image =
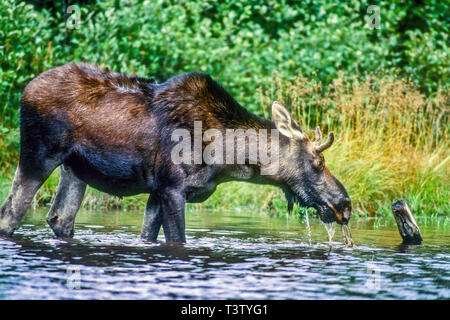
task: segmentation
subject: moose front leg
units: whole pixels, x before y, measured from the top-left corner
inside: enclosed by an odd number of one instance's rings
[[[186,202],[184,193],[183,193],[178,190],[174,189],[170,189],[163,193],[161,203],[162,223],[166,241],[167,242],[186,243],[185,232],[185,204]]]
[[[161,210],[160,199],[155,195],[151,195],[148,200],[145,213],[143,225],[142,229],[141,238],[147,241],[156,242],[162,223],[162,215]]]
[[[183,193],[173,189],[163,191],[151,195],[147,203],[142,230],[141,238],[147,241],[156,242],[162,224],[166,242],[185,243],[185,197]]]

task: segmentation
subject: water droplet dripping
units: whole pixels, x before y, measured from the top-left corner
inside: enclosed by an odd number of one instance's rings
[[[305,213],[306,222],[308,234],[309,241],[309,245],[312,246],[311,228],[310,226],[308,214],[308,210],[306,210]]]
[[[344,242],[347,248],[348,247],[353,247],[355,246],[351,236],[350,230],[348,225],[342,225],[342,230]]]
[[[323,223],[322,221],[322,223],[326,230],[328,235],[329,244],[331,247],[332,243],[332,240],[334,236],[335,232],[334,224],[332,223]]]

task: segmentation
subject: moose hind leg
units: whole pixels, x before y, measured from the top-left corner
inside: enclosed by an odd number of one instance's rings
[[[0,235],[10,237],[14,232],[28,209],[35,194],[51,173],[57,167],[57,163],[53,163],[48,162],[46,170],[37,170],[32,173],[28,170],[24,170],[19,161],[10,192],[0,209]]]
[[[47,215],[47,222],[57,237],[66,238],[73,238],[75,218],[83,199],[87,184],[75,177],[70,168],[62,166],[60,168],[60,179],[55,199]]]

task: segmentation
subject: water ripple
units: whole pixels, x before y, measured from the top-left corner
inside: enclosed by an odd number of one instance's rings
[[[293,219],[287,224],[285,219],[242,212],[222,214],[190,212],[187,221],[187,244],[183,246],[168,246],[162,243],[152,244],[141,241],[138,234],[142,218],[140,213],[103,215],[81,212],[77,220],[75,239],[66,241],[54,238],[45,221],[43,212],[33,213],[19,229],[13,239],[0,239],[0,299],[450,299],[450,275],[449,232],[429,222],[423,229],[425,241],[423,246],[407,247],[401,246],[397,230],[390,220],[377,224],[380,229],[374,230],[373,223],[358,221],[352,231],[357,248],[346,248],[338,236],[330,245],[325,231],[318,221],[311,220],[311,246],[304,222]]]

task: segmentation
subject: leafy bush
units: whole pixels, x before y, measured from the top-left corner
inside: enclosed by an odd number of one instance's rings
[[[380,8],[380,29],[369,29],[366,24],[368,1],[337,2],[328,0],[304,1],[276,0],[214,1],[192,0],[183,2],[166,0],[156,1],[76,1],[80,6],[80,20],[78,28],[69,29],[77,12],[67,14],[68,26],[64,21],[62,2],[30,1],[33,5],[7,0],[0,4],[0,53],[2,121],[16,126],[17,106],[21,92],[28,81],[43,70],[71,61],[91,61],[122,72],[130,72],[163,80],[180,72],[198,70],[209,73],[234,94],[238,100],[253,111],[258,112],[255,93],[258,88],[267,88],[275,70],[283,80],[291,80],[300,72],[308,77],[315,76],[326,85],[342,71],[346,74],[362,74],[373,71],[397,69],[400,76],[409,78],[421,85],[423,92],[434,93],[438,87],[448,86],[449,61],[448,52],[448,2],[427,1],[423,4],[406,3],[400,0],[376,3]]]
[[[64,6],[62,1],[27,1],[3,0],[0,4],[0,153],[1,173],[10,175],[18,155],[18,109],[20,96],[27,82],[44,70],[72,61],[91,61],[118,71],[156,78],[161,81],[181,72],[199,70],[211,74],[247,108],[261,115],[269,116],[270,98],[282,93],[284,99],[303,120],[306,126],[321,124],[340,132],[347,146],[338,155],[331,152],[331,164],[348,182],[353,196],[360,200],[360,206],[373,210],[384,194],[402,195],[412,188],[410,196],[417,196],[419,186],[426,181],[427,185],[435,184],[441,194],[426,193],[430,200],[449,198],[442,194],[442,176],[426,174],[427,160],[432,167],[447,156],[438,146],[437,141],[444,141],[434,131],[433,123],[439,119],[441,130],[447,130],[449,70],[448,41],[448,2],[435,0],[417,2],[393,1],[356,1],[338,2],[330,0],[271,0],[175,1],[171,0],[145,1],[132,0],[78,1],[81,19],[78,28],[70,28],[77,12],[66,15],[68,23],[64,21]],[[401,141],[408,148],[405,154],[426,169],[404,171],[401,165],[404,154],[392,152]],[[366,19],[372,14],[366,12],[371,3],[380,7],[380,29],[367,28]],[[45,202],[55,183],[50,178],[41,200]],[[408,176],[405,183],[383,178],[395,174]],[[378,100],[395,102],[401,113],[391,113],[390,106]],[[384,144],[383,135],[394,133],[392,144]],[[375,136],[357,133],[364,128],[373,129]],[[268,206],[270,201],[262,193],[255,196]],[[398,122],[399,126],[386,126],[383,118]],[[407,128],[408,135],[395,135],[403,130],[400,124]],[[350,94],[341,93],[337,80]],[[412,100],[403,95],[403,90],[415,96]],[[416,116],[411,116],[410,103],[415,107]],[[401,78],[410,79],[400,89]],[[415,98],[423,102],[417,107]],[[374,107],[370,112],[363,108]],[[372,82],[372,74],[378,74]],[[384,118],[388,114],[395,118]]]

